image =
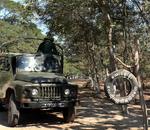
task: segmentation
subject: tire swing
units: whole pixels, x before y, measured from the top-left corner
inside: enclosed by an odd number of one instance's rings
[[[108,76],[105,82],[105,86],[104,87],[106,96],[110,99],[116,104],[127,104],[131,102],[133,100],[136,95],[138,91],[138,83],[136,77],[130,72],[126,70],[122,69],[115,71]]]

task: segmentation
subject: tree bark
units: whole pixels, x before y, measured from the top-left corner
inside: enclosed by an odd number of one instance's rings
[[[96,93],[100,94],[100,87],[98,75],[98,71],[95,59],[94,53],[94,49],[92,50],[90,49],[88,44],[86,41],[86,50],[88,54],[89,60],[88,61],[90,66],[89,70],[90,68],[90,72],[91,74],[90,75],[92,76],[90,76],[94,82],[94,88],[96,91]]]
[[[139,93],[141,104],[142,111],[143,113],[144,129],[147,130],[148,126],[147,118],[146,105],[144,98],[143,90],[141,81],[140,70],[140,44],[138,39],[136,37],[134,40],[134,45],[133,50],[134,54],[133,57],[134,55],[133,60],[134,58],[133,72],[137,79],[139,87]]]
[[[109,67],[109,71],[110,73],[116,70],[117,69],[115,61],[115,55],[113,51],[112,36],[113,27],[113,23],[109,12],[109,6],[108,1],[102,0],[95,0],[95,2],[100,6],[98,7],[102,10],[103,16],[104,14],[106,28],[108,35],[108,40],[109,48],[108,46],[109,58],[110,63]]]

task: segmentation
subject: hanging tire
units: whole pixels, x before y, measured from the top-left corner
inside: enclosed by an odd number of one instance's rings
[[[70,107],[68,107],[63,109],[63,114],[64,122],[66,123],[73,122],[75,118],[76,111],[74,106]]]
[[[131,102],[133,100],[137,93],[139,86],[138,88],[138,83],[136,77],[130,72],[126,70],[123,69],[115,71],[108,76],[105,82],[104,88],[106,96],[110,99],[116,104],[127,104]],[[122,87],[124,90],[124,92],[120,89]],[[124,93],[124,94],[125,95],[121,94]]]
[[[15,103],[15,99],[14,94],[11,94],[10,99],[9,97],[8,111],[8,126],[13,127],[17,125],[19,121],[19,110],[17,110],[17,107]]]

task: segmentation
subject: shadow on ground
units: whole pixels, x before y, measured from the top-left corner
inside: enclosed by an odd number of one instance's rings
[[[77,108],[77,115],[75,120],[74,123],[64,124],[63,122],[62,115],[58,113],[49,113],[42,111],[27,111],[23,114],[21,122],[17,127],[22,129],[24,127],[31,127],[30,130],[32,130],[32,127],[40,128],[44,129],[48,128],[59,130],[133,130],[141,130],[143,125],[142,124],[142,117],[141,110],[139,105],[128,105],[128,109],[130,113],[130,114],[126,115],[122,115],[121,111],[121,107],[112,103],[108,100],[105,98],[97,98],[93,92],[87,88],[80,88],[80,104]],[[0,125],[5,126],[7,126],[7,113],[5,112],[0,112]]]
[[[33,110],[25,110],[27,111],[23,111],[21,115],[21,119],[18,126],[17,125],[18,129],[20,127],[30,127],[34,126],[38,128],[39,127],[40,129],[40,126],[46,127],[50,127],[51,128],[50,126],[53,125],[59,125],[64,123],[63,120],[63,118],[62,117],[58,117],[57,115],[61,116],[61,114],[59,113],[49,113],[45,111],[35,110],[37,111]],[[0,113],[0,125],[6,126],[7,128],[7,112],[5,111],[1,112]],[[53,126],[52,128],[55,128],[59,129],[59,127],[55,127]]]

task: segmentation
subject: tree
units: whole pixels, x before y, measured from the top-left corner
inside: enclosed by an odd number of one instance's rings
[[[0,9],[3,13],[3,14],[0,19],[0,26],[2,27],[0,31],[0,43],[2,44],[9,41],[14,41],[11,43],[3,49],[7,49],[9,51],[20,52],[33,52],[37,51],[34,49],[38,48],[39,42],[39,41],[23,39],[23,38],[32,37],[42,38],[44,37],[41,33],[41,32],[34,23],[31,22],[31,18],[29,21],[26,13],[22,13],[25,12],[24,7],[24,6],[18,3],[11,1],[0,1]],[[11,46],[12,44],[16,44],[12,46]],[[25,21],[27,22],[24,22]]]
[[[64,45],[66,49],[66,56],[70,59],[75,59],[79,63],[83,62],[86,66],[87,72],[91,72],[95,75],[99,75],[104,68],[108,67],[108,56],[110,61],[109,66],[110,73],[117,68],[124,68],[119,64],[117,64],[115,60],[115,56],[119,57],[123,62],[127,63],[132,64],[133,59],[132,54],[132,46],[134,43],[133,39],[138,36],[140,41],[146,41],[142,39],[144,39],[146,34],[144,28],[148,26],[146,25],[149,14],[145,15],[146,12],[141,10],[142,5],[143,1],[138,2],[134,0],[130,1],[126,0],[110,0],[109,2],[105,0],[88,0],[90,1],[83,0],[79,0],[69,1],[63,0],[59,1],[55,0],[53,1],[46,0],[42,1],[27,1],[27,7],[33,9],[39,16],[44,23],[48,26],[49,30],[52,34],[56,35],[60,38],[64,38]],[[116,46],[116,51],[114,55],[114,46]],[[143,42],[140,42],[145,49]],[[145,10],[147,10],[148,5],[146,5]]]

